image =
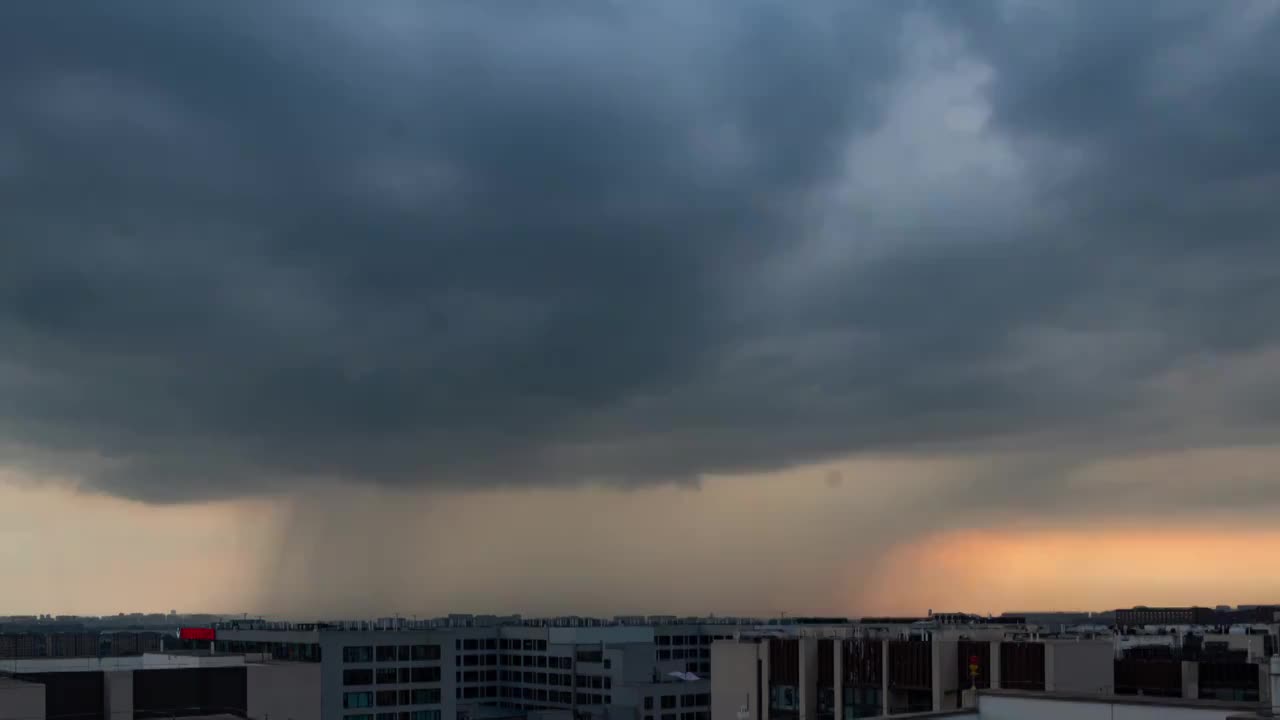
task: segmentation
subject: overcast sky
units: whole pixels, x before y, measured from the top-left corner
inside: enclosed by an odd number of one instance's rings
[[[824,612],[968,610],[1171,602],[1280,602],[1280,581],[1254,566],[1280,549],[1280,198],[1280,2],[1261,0],[1143,2],[740,0],[377,2],[64,3],[0,2],[0,571],[17,580],[0,611],[226,610],[304,614],[489,610],[539,612]],[[1107,566],[1116,557],[1145,559],[1140,569]]]

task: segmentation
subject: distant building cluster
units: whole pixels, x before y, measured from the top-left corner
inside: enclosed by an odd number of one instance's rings
[[[1280,605],[1231,608],[1135,608],[1106,613],[1010,613],[998,617],[934,612],[918,617],[743,618],[654,616],[525,618],[518,616],[453,615],[437,618],[298,623],[163,616],[164,629],[136,620],[121,628],[119,619],[31,617],[0,619],[0,720],[97,720],[101,718],[200,717],[308,720],[838,720],[911,714],[997,719],[1056,717],[1232,719],[1260,717],[1280,702]]]

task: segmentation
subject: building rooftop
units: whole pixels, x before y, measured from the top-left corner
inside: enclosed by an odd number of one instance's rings
[[[971,718],[975,720],[998,718],[1005,720],[1037,720],[1050,717],[1067,720],[1105,717],[1123,720],[1158,717],[1152,713],[1167,713],[1182,720],[1251,720],[1270,717],[1270,709],[1263,704],[1174,698],[1008,690],[982,690],[976,696],[976,707],[943,711],[895,715],[894,718]]]

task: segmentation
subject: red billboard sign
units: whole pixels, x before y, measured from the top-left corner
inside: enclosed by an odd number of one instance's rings
[[[192,628],[180,628],[179,633],[179,638],[184,640],[211,641],[215,640],[216,634],[214,628],[203,628],[196,627]]]

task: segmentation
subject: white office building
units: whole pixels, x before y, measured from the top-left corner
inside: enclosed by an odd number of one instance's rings
[[[573,618],[547,622],[498,619],[482,622],[460,616],[441,622],[390,621],[301,625],[257,622],[219,624],[213,646],[220,653],[264,653],[275,659],[318,665],[320,720],[493,720],[513,716],[587,718],[618,720],[710,720],[711,647],[714,640],[732,638],[737,628],[730,622],[680,623],[673,618],[643,623],[634,618],[604,623]]]

